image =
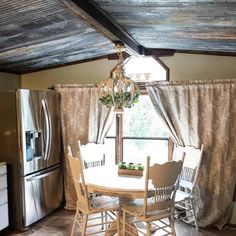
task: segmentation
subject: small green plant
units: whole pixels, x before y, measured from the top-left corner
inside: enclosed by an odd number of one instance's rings
[[[137,170],[143,171],[144,170],[144,166],[140,163],[138,163],[135,167],[136,171]]]
[[[118,166],[120,170],[121,169],[136,170],[143,171],[144,169],[144,167],[141,163],[135,164],[131,162],[127,164],[126,162],[120,162]]]
[[[135,166],[134,163],[130,162],[127,167],[127,169],[131,170],[135,170]]]
[[[136,94],[132,97],[130,92],[127,92],[123,93],[114,93],[114,99],[113,101],[112,95],[109,94],[98,99],[104,105],[109,108],[113,107],[118,108],[130,108],[135,105],[134,104],[138,103],[139,99],[139,92],[135,93]]]
[[[119,169],[127,169],[126,162],[120,162],[119,165]]]

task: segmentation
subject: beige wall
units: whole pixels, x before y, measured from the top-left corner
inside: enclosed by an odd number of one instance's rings
[[[160,59],[169,67],[170,71],[170,80],[188,80],[209,79],[219,79],[232,78],[236,78],[236,57],[215,56],[209,55],[185,54],[180,53],[176,53],[173,57],[164,57]]]
[[[46,89],[50,86],[59,83],[97,83],[103,79],[107,78],[109,76],[110,70],[114,67],[117,62],[116,60],[111,60],[103,59],[100,60],[74,65],[47,70],[33,73],[25,74],[21,76],[21,84],[22,88],[41,89]]]
[[[0,91],[2,91],[14,89],[20,88],[20,75],[5,73],[1,73],[0,71]]]
[[[213,79],[236,78],[236,57],[213,56],[207,55],[187,54],[177,53],[173,56],[160,58],[170,69],[170,80],[186,80],[209,79]],[[74,65],[27,74],[21,75],[21,85],[23,88],[40,89],[46,89],[50,86],[57,83],[97,83],[103,79],[108,77],[110,70],[114,67],[117,62],[116,60],[111,60],[104,59],[100,60]]]

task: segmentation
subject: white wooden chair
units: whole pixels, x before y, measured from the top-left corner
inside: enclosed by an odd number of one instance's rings
[[[101,218],[104,215],[100,213],[111,212],[109,211],[116,212],[119,208],[118,198],[113,198],[106,196],[102,196],[91,199],[89,199],[87,189],[85,182],[83,171],[83,166],[81,156],[80,144],[79,140],[75,148],[76,154],[74,157],[72,154],[72,150],[71,146],[68,146],[68,158],[70,167],[77,196],[77,207],[72,228],[71,235],[73,235],[75,231],[76,224],[78,224],[81,230],[81,236],[90,235],[97,235],[107,230],[103,228],[103,224],[109,225],[116,219],[112,218],[104,222]],[[119,231],[119,214],[116,214],[117,222],[117,227]],[[114,216],[113,214],[109,214],[110,217]]]
[[[195,222],[194,223],[197,231],[198,230],[198,226],[195,212],[194,199],[194,189],[198,175],[199,169],[201,162],[203,151],[203,144],[200,149],[190,146],[183,147],[179,146],[174,148],[173,156],[173,160],[178,160],[181,155],[181,153],[185,152],[185,157],[184,161],[181,175],[180,179],[179,188],[176,193],[175,202],[176,211],[175,218],[182,220],[187,223]]]
[[[162,164],[155,164],[152,166],[150,166],[150,157],[147,157],[145,181],[144,194],[143,199],[137,199],[131,204],[122,206],[123,216],[123,235],[138,235],[131,230],[135,228],[133,224],[137,225],[137,231],[141,234],[150,236],[153,230],[161,230],[165,232],[165,235],[175,235],[174,222],[174,203],[175,193],[178,187],[178,182],[182,167],[183,161],[173,162],[169,162]],[[146,225],[146,230],[144,231],[138,227],[140,221]],[[133,221],[129,219],[134,218]]]
[[[81,146],[82,157],[85,169],[100,166],[104,166],[105,164],[105,148],[104,144],[88,143],[86,144]]]

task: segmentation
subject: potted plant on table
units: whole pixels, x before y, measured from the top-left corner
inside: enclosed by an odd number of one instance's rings
[[[143,176],[144,167],[141,163],[135,164],[131,162],[128,164],[125,163],[127,162],[120,162],[118,166],[118,173],[119,175],[128,176]]]

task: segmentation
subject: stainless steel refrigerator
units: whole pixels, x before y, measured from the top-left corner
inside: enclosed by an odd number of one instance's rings
[[[63,197],[62,174],[60,161],[61,155],[61,141],[59,115],[59,99],[58,94],[54,91],[35,91],[24,89],[13,91],[0,93],[0,161],[6,161],[8,165],[8,178],[10,225],[11,227],[22,230],[45,216],[61,205]]]

